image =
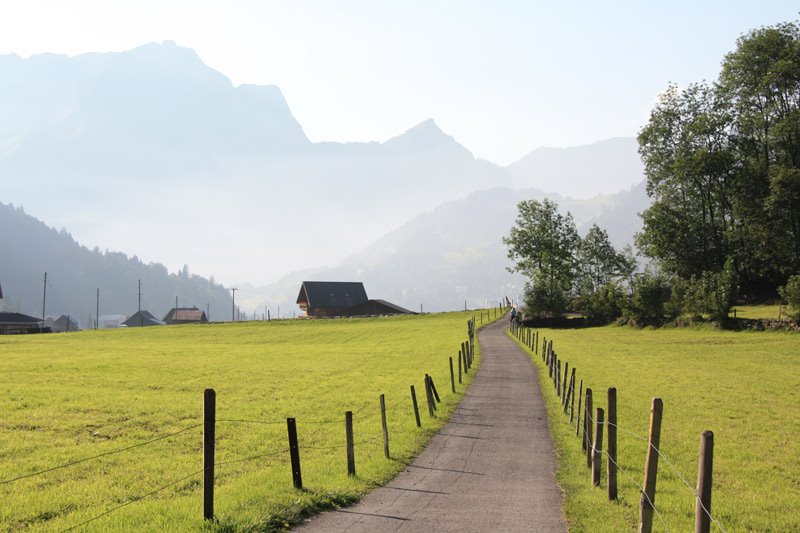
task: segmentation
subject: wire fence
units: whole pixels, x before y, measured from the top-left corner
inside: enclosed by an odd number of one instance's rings
[[[543,364],[548,376],[552,380],[556,395],[560,398],[565,418],[560,418],[561,422],[575,428],[575,434],[581,438],[582,446],[587,455],[587,461],[593,470],[593,482],[599,479],[599,465],[595,464],[594,454],[606,457],[609,461],[639,491],[643,504],[639,509],[650,507],[665,531],[669,531],[665,517],[655,504],[655,479],[658,462],[652,462],[653,469],[649,471],[650,461],[645,467],[645,481],[639,482],[605,449],[599,449],[600,445],[592,442],[592,431],[602,434],[606,433],[611,438],[608,428],[615,428],[613,448],[616,454],[616,433],[618,432],[636,442],[645,442],[645,452],[651,450],[690,491],[697,506],[698,523],[702,512],[721,532],[726,532],[725,526],[710,512],[710,486],[706,495],[699,494],[686,477],[653,442],[653,435],[645,436],[620,426],[614,421],[601,419],[602,409],[598,408],[596,417],[593,410],[592,399],[588,382],[584,388],[582,378],[578,401],[577,423],[573,423],[577,380],[575,367],[572,367],[572,375],[568,378],[569,363],[562,360],[553,348],[553,340],[543,339],[540,346],[539,339],[539,332],[523,326],[512,324],[510,333],[535,356],[534,360]],[[613,410],[616,417],[616,389],[609,389],[609,403],[611,403],[611,391],[613,390]],[[609,499],[616,499],[616,486],[612,487],[609,481]],[[707,466],[710,475],[711,464],[705,465],[701,455],[701,471]],[[657,433],[660,434],[660,411],[659,409],[657,428]],[[648,483],[648,475],[653,476]],[[651,413],[651,432],[653,419]]]
[[[320,429],[303,432],[303,443],[296,444],[299,451],[327,451],[348,449],[348,472],[350,457],[357,446],[364,453],[380,453],[378,449],[370,450],[372,445],[383,440],[388,460],[388,431],[391,427],[392,434],[405,433],[425,434],[419,414],[416,398],[403,397],[387,404],[383,403],[382,409],[363,408],[343,418],[290,419],[303,427],[319,425]],[[204,468],[187,474],[147,492],[129,497],[124,501],[63,530],[72,531],[83,527],[126,507],[174,487],[203,473],[205,479],[214,468],[283,456],[288,457],[292,455],[291,435],[288,446],[279,445],[274,449],[261,453],[204,464]],[[13,485],[14,483],[135,449],[146,447],[189,432],[202,427],[206,436],[209,429],[209,418],[204,421],[130,445],[1,480],[0,485]],[[215,414],[211,417],[212,436],[217,425],[284,427],[288,427],[289,419],[230,418],[216,418]],[[354,417],[360,423],[360,433],[367,433],[366,437],[359,440],[352,439],[349,432],[345,443],[327,444],[343,435],[332,436],[332,425],[346,425],[346,420]],[[427,403],[430,417],[434,418],[440,398],[448,389],[443,386],[440,393],[436,388],[432,378],[425,373],[424,394],[419,401]],[[473,364],[475,340],[475,317],[468,321],[468,341],[461,344],[462,350],[459,354],[459,362],[463,361],[465,371]],[[362,423],[379,417],[382,421],[382,435]],[[204,457],[208,456],[208,444],[204,438]],[[451,366],[451,380],[455,390],[455,377]],[[204,481],[204,499],[207,488]],[[211,443],[213,457],[214,442]],[[347,430],[352,433],[352,425]]]

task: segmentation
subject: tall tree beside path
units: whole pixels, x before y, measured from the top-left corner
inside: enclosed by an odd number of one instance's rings
[[[547,198],[542,201],[528,200],[519,203],[516,221],[509,234],[503,241],[508,247],[508,257],[516,262],[511,271],[520,272],[528,278],[526,286],[526,309],[538,316],[563,314],[568,307],[570,294],[576,273],[576,255],[579,239],[572,214],[561,215],[556,204]]]
[[[642,251],[659,262],[666,271],[686,279],[721,272],[730,264],[744,296],[772,297],[789,276],[800,271],[800,27],[796,21],[753,30],[739,39],[735,50],[725,57],[719,79],[715,84],[692,84],[682,91],[673,85],[663,94],[639,136],[640,151],[645,167],[648,193],[654,202],[643,214],[644,228],[637,241]]]

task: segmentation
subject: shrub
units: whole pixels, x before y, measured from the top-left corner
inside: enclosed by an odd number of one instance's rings
[[[785,286],[779,288],[779,294],[788,307],[787,314],[796,321],[800,321],[800,273],[797,273],[789,278]]]
[[[670,299],[671,291],[668,281],[662,274],[647,271],[633,278],[631,285],[631,294],[624,300],[623,317],[629,323],[636,326],[659,325],[664,322],[666,310],[666,302]]]

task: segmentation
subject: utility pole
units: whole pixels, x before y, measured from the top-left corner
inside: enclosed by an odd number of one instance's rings
[[[206,311],[206,318],[210,323],[210,303],[207,302]]]
[[[140,318],[140,327],[143,327],[143,317],[141,313],[141,281],[139,278],[138,283],[138,311]]]
[[[278,304],[277,309],[277,319],[280,319],[280,307]]]
[[[47,278],[47,274],[45,271],[44,276],[43,293],[42,316],[42,327],[44,327],[45,320],[46,304],[46,296]]]
[[[231,288],[232,294],[232,321],[236,321],[236,317],[235,313],[236,311],[235,300],[235,292],[240,289],[236,288]]]
[[[99,327],[99,308],[100,292],[100,288],[97,288],[96,293],[96,317],[95,329],[96,331]]]
[[[175,308],[177,312],[178,306],[178,297],[176,294],[175,301]]]

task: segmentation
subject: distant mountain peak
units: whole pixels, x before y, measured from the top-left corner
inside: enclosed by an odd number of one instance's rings
[[[432,149],[451,148],[471,154],[467,149],[460,144],[451,136],[446,134],[436,123],[433,118],[428,118],[400,135],[390,139],[384,143],[386,146],[395,147],[407,147],[417,149]]]

